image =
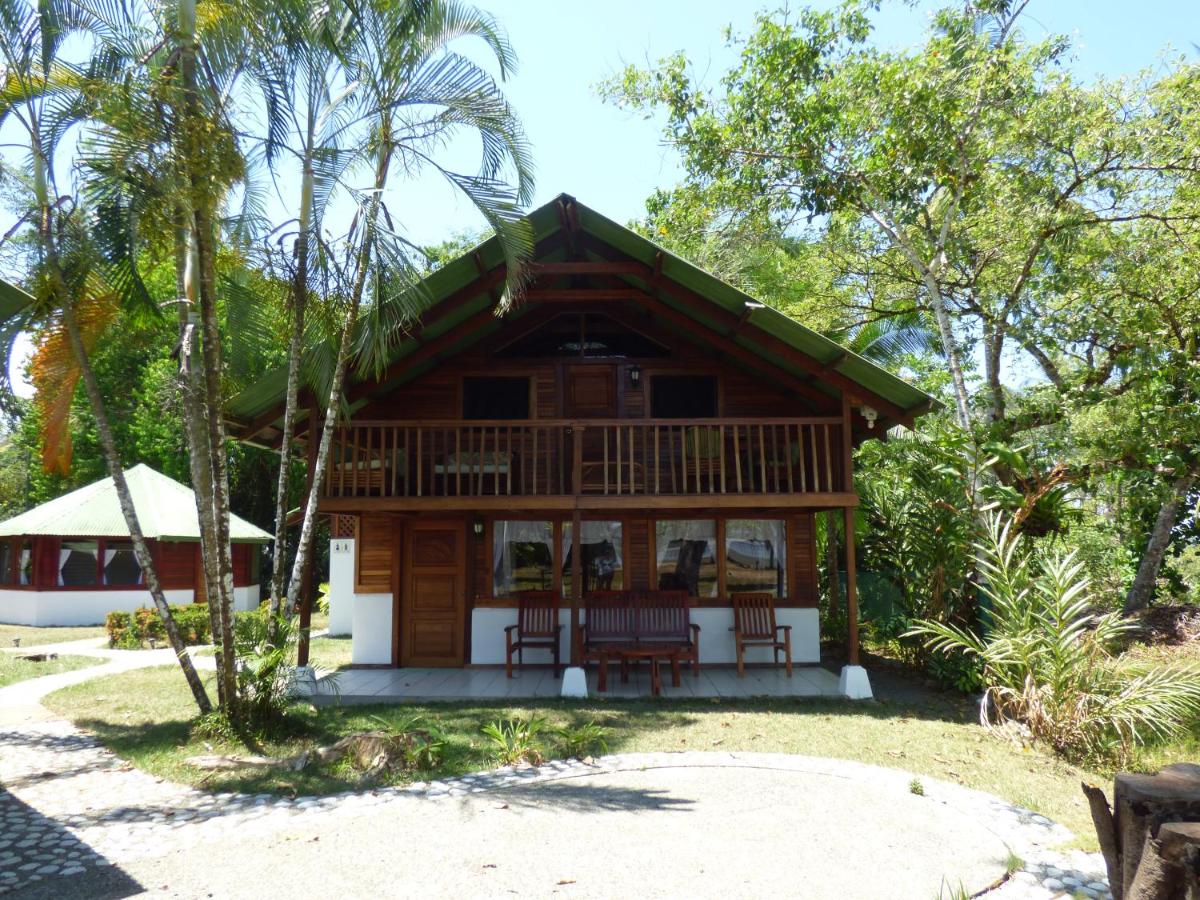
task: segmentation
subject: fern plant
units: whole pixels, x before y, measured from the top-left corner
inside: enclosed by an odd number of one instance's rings
[[[1023,551],[1022,538],[1010,519],[993,514],[978,548],[981,573],[979,588],[988,602],[982,631],[930,619],[919,621],[908,634],[922,638],[930,651],[945,654],[962,653],[980,660],[986,700],[981,706],[981,721],[987,728],[1014,722],[1026,727],[1033,738],[1071,759],[1122,763],[1139,744],[1177,736],[1200,715],[1200,670],[1183,664],[1137,667],[1119,659],[1112,651],[1133,626],[1115,613],[1096,615],[1088,581],[1072,554],[1032,557]]]

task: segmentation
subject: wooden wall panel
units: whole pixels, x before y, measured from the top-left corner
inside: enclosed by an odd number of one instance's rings
[[[43,588],[48,588],[57,584],[57,580],[59,560],[59,539],[52,537],[39,537],[34,539],[33,555],[34,559],[34,585]]]
[[[253,583],[255,557],[260,550],[257,544],[233,544],[232,549],[232,554],[234,581],[235,587],[241,587],[248,586]]]
[[[186,589],[195,589],[198,572],[197,565],[199,546],[198,542],[163,542],[157,544],[156,560],[160,582],[164,590],[171,589],[179,590]]]
[[[794,587],[790,592],[796,607],[818,607],[818,578],[816,554],[814,513],[802,513],[791,518],[789,522],[790,533],[791,575]]]
[[[395,516],[365,513],[359,517],[355,545],[356,558],[355,565],[355,591],[362,593],[387,593],[393,590],[393,572],[397,562],[399,539],[399,523]]]
[[[634,518],[625,520],[627,556],[625,563],[627,586],[632,589],[648,589],[652,587],[650,583],[650,556],[651,534],[648,520]]]

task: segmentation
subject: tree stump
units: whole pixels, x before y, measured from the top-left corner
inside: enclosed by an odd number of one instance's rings
[[[1115,900],[1200,900],[1200,764],[1176,764],[1165,768],[1155,775],[1118,774],[1115,779],[1112,808],[1099,787],[1083,785],[1108,873],[1110,887]]]

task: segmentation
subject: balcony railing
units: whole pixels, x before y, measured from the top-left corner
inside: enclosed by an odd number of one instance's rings
[[[422,422],[356,421],[337,427],[323,478],[325,498],[600,495],[605,496],[656,496],[824,493],[847,490],[841,418],[734,418],[685,420],[679,419],[426,421]]]

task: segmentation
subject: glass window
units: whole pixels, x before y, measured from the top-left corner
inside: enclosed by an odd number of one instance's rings
[[[699,375],[653,375],[650,380],[651,392],[651,415],[655,418],[698,418],[713,417],[717,416],[717,379],[713,376]]]
[[[0,542],[0,583],[5,584],[10,584],[13,580],[13,554],[14,544],[10,541],[4,540]]]
[[[23,585],[29,585],[33,583],[33,541],[26,540],[22,542],[20,553],[19,566],[19,583]]]
[[[63,586],[92,585],[97,583],[99,550],[97,541],[63,541],[60,546],[58,573],[58,584]]]
[[[114,541],[106,541],[104,555],[104,584],[109,585],[134,585],[142,583],[142,572],[134,552],[132,542]]]
[[[786,530],[783,520],[728,520],[726,524],[725,550],[726,556],[726,589],[729,594],[740,592],[768,592],[779,598],[787,595],[786,573]]]
[[[655,548],[659,589],[686,589],[691,597],[716,597],[718,593],[716,524],[715,520],[659,520],[655,526]]]
[[[581,562],[583,579],[582,592],[586,593],[593,590],[623,590],[623,547],[621,522],[583,521],[581,531]],[[563,570],[562,582],[563,596],[568,598],[572,596],[572,523],[564,522],[562,528],[562,548]]]
[[[463,418],[470,420],[491,419],[522,420],[530,418],[530,379],[526,377],[464,377],[463,382]]]
[[[553,525],[547,521],[525,521],[503,520],[493,522],[493,597],[506,597],[525,590],[547,590],[553,587]]]

